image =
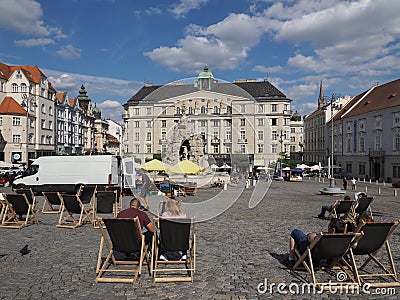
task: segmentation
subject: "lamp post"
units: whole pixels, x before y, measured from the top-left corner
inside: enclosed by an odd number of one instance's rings
[[[282,174],[283,168],[283,164],[282,166],[283,162],[283,131],[281,128],[279,142],[281,144],[280,161],[280,173],[279,175],[282,180],[283,178],[283,172]]]
[[[29,108],[30,106],[35,108],[37,105],[35,99],[32,95],[28,97],[26,93],[25,93],[23,94],[22,95],[22,100],[21,105],[25,110],[26,108],[26,139],[25,137],[26,145],[25,155],[26,161],[26,166],[28,166],[29,159],[28,156],[29,150],[28,146],[29,140],[29,131],[28,133],[29,127]]]
[[[331,116],[331,143],[330,164],[331,164],[329,170],[328,168],[329,186],[322,189],[320,191],[321,194],[343,194],[346,192],[335,186],[334,171],[334,163],[333,165],[334,157],[334,129],[333,114],[334,110],[339,110],[340,106],[337,102],[337,98],[335,94],[333,94],[330,100],[323,109],[326,110],[327,106],[330,105]]]

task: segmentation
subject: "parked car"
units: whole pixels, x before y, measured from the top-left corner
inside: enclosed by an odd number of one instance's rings
[[[400,181],[399,181],[392,183],[392,187],[396,188],[400,188]]]
[[[20,173],[20,169],[17,167],[0,167],[0,175],[15,175],[19,173]]]
[[[0,186],[4,186],[3,187],[7,185],[7,183],[11,184],[15,177],[15,175],[13,174],[3,174],[1,175],[0,176]]]

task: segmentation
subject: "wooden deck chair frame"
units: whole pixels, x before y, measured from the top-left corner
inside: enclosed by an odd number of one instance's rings
[[[130,283],[134,284],[137,278],[141,273],[144,260],[148,261],[149,257],[147,255],[147,247],[145,244],[145,239],[142,233],[140,223],[138,217],[131,219],[103,218],[104,226],[100,226],[101,236],[100,245],[96,269],[96,282],[119,283]],[[115,251],[128,253],[139,252],[139,258],[137,261],[133,260],[118,260],[115,256]],[[108,277],[104,276],[107,272],[116,274],[127,275],[133,274],[133,277]],[[104,245],[105,244],[108,254],[103,263],[101,262]],[[119,268],[120,265],[124,267],[132,267],[128,269]],[[111,263],[115,267],[111,269]]]
[[[61,213],[62,207],[62,202],[60,196],[58,192],[42,192],[42,193],[44,197],[44,201],[42,209],[42,213],[45,214],[56,214]],[[58,208],[52,207],[56,205],[58,206]]]
[[[360,283],[357,271],[354,267],[354,259],[351,248],[358,240],[362,235],[362,233],[324,233],[320,232],[314,239],[303,254],[300,254],[296,248],[296,254],[299,258],[293,267],[293,271],[302,269],[302,267],[311,275],[314,286],[320,290],[328,290],[333,287],[337,288],[341,286],[340,284],[345,284],[346,288],[352,285],[359,287]],[[321,282],[317,277],[316,271],[328,271],[332,269],[339,269],[345,273],[351,282],[343,282],[330,280],[327,282]],[[333,259],[333,260],[329,267],[314,266],[314,258],[318,261],[321,259]],[[344,263],[344,256],[348,253],[350,256],[350,265]]]
[[[118,202],[117,204],[118,198],[118,194],[116,190],[113,191],[111,190],[107,191],[96,191],[96,195],[94,204],[93,217],[93,225],[95,228],[99,228],[99,226],[104,226],[102,219],[98,214],[113,214],[113,218],[117,216],[117,211]]]
[[[85,207],[89,207],[92,209],[94,208],[94,204],[96,191],[97,189],[97,185],[82,185],[80,189],[79,194],[78,194],[81,201],[85,206]]]
[[[156,227],[158,227],[160,231],[160,242],[155,234],[153,237],[152,246],[152,254],[151,270],[153,277],[153,282],[193,282],[194,274],[196,271],[196,235],[194,229],[194,218],[160,218],[156,217],[154,219]],[[183,230],[189,235],[186,237],[188,241],[185,241],[187,253],[187,260],[171,260],[165,261],[159,259],[159,252],[164,234],[163,231],[164,224],[168,224],[169,228],[171,234],[166,238],[173,239],[177,236],[178,228],[184,225]],[[182,250],[178,245],[178,248],[166,249],[175,251],[179,249]],[[184,268],[172,268],[173,265],[178,266],[184,266]],[[172,239],[172,244],[175,242]]]
[[[38,223],[35,212],[33,209],[33,205],[29,202],[25,194],[9,194],[5,193],[3,195],[6,207],[3,213],[2,221],[0,227],[5,228],[9,228],[20,229],[25,226],[31,223]],[[25,218],[23,220],[19,220],[19,215],[25,215]]]
[[[2,223],[3,219],[3,217],[5,213],[7,207],[7,203],[5,199],[4,198],[3,194],[1,194],[0,197],[0,224]]]
[[[389,241],[390,237],[399,225],[400,224],[400,220],[393,222],[371,222],[360,224],[356,230],[356,232],[363,232],[363,237],[360,238],[356,246],[353,250],[354,258],[355,256],[355,266],[361,283],[367,283],[372,287],[376,288],[381,287],[400,287],[400,281],[397,274]],[[387,266],[382,262],[382,258],[378,259],[377,254],[381,250],[382,246],[386,248],[387,260]],[[371,270],[367,270],[367,267],[372,261],[377,268],[384,273],[375,273]],[[391,281],[379,282],[369,281],[373,278],[387,279]],[[356,259],[367,256],[367,259]],[[359,265],[356,264],[359,261]]]
[[[62,202],[62,207],[58,223],[55,227],[62,228],[69,228],[73,229],[81,226],[86,223],[94,223],[92,218],[93,214],[93,209],[85,207],[78,195],[64,194],[59,194],[60,198]],[[75,214],[79,214],[79,219],[76,219],[72,216]],[[64,216],[64,212],[67,212],[66,216]]]
[[[349,217],[352,212],[352,210],[354,203],[357,201],[353,200],[339,200],[332,208],[332,210],[328,216],[328,220],[329,219],[333,217],[338,219],[341,214],[345,215],[342,217],[345,219],[349,218]]]
[[[117,203],[116,208],[117,210],[116,213],[117,216],[118,212],[122,210],[122,187],[120,186],[106,186],[105,189],[105,191],[116,191],[117,193]]]

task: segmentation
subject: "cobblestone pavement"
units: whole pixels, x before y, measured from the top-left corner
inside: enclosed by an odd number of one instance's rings
[[[99,230],[88,225],[75,229],[66,229],[56,228],[57,216],[38,213],[40,224],[19,229],[0,229],[0,299],[206,299],[240,299],[295,298],[310,299],[316,296],[308,294],[301,295],[270,293],[258,293],[257,286],[265,281],[276,284],[281,283],[288,285],[300,280],[282,263],[288,252],[288,235],[293,228],[299,228],[306,232],[326,230],[327,222],[316,218],[322,205],[330,205],[338,196],[323,196],[318,194],[319,189],[328,184],[307,179],[304,183],[273,182],[267,194],[255,208],[249,209],[248,204],[253,188],[244,189],[238,200],[224,213],[213,219],[196,224],[197,244],[197,271],[194,278],[194,283],[153,283],[148,273],[144,271],[135,284],[95,283],[95,272],[100,234]],[[369,194],[374,195],[376,199],[372,207],[377,221],[383,221],[400,219],[400,196],[395,197],[393,188],[378,186],[368,185]],[[182,198],[184,202],[200,202],[223,191],[215,189],[202,189],[197,196]],[[400,270],[400,256],[399,245],[400,229],[390,239],[396,267]],[[367,298],[376,299],[379,295],[337,295],[325,293],[321,297],[327,299]],[[21,256],[19,250],[28,243],[31,252],[27,255]],[[365,190],[365,184],[359,184],[357,189]],[[130,198],[125,197],[124,207]],[[38,197],[41,204],[43,197]],[[391,299],[398,299],[395,294]],[[150,202],[156,201],[154,196]],[[399,287],[395,292],[400,293]]]

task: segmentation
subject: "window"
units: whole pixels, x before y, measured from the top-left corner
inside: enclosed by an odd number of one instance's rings
[[[246,120],[242,118],[241,120],[240,118],[240,126],[246,126]]]
[[[258,119],[257,120],[258,126],[264,126],[264,119],[260,118]]]
[[[152,108],[146,108],[146,111],[147,115],[151,115],[152,114],[151,109]]]
[[[13,126],[20,126],[21,124],[21,118],[19,117],[13,117],[12,122],[13,120]]]
[[[146,150],[147,153],[152,153],[152,149],[151,144],[147,144],[146,147],[147,152]]]
[[[41,122],[41,128],[44,129],[46,128],[46,120],[42,119]]]
[[[230,127],[232,125],[232,121],[230,120],[224,120],[225,127]]]
[[[231,141],[231,131],[227,131],[226,134],[226,140]]]
[[[140,153],[140,145],[139,144],[135,144],[135,151],[136,153]]]
[[[17,71],[16,78],[17,79],[22,79],[22,75],[20,71]]]
[[[53,128],[53,123],[50,119],[49,121],[49,129],[52,130]]]
[[[207,123],[208,122],[204,120],[200,120],[199,123],[200,123],[200,127],[205,127]]]
[[[232,114],[232,106],[227,106],[227,114]]]
[[[152,126],[152,122],[150,121],[146,121],[146,128],[151,128]]]
[[[242,145],[244,144],[240,145],[240,151],[239,149],[240,153],[244,154],[242,153],[246,153],[246,145]]]
[[[276,130],[273,130],[272,133],[272,140],[277,140],[278,134]]]
[[[13,142],[14,143],[21,143],[21,135],[14,135],[12,136]]]
[[[147,132],[146,135],[146,141],[151,141],[151,132]]]
[[[219,107],[218,106],[214,106],[213,111],[214,114],[219,114]]]
[[[181,114],[181,108],[180,107],[176,107],[176,114],[179,115]]]
[[[245,104],[241,104],[240,107],[240,111],[241,113],[245,113],[246,111],[245,106],[246,108]]]
[[[291,128],[290,129],[291,133],[295,133],[295,128],[293,127]]]
[[[400,166],[394,166],[392,168],[393,172],[392,176],[397,178],[400,177]]]
[[[359,175],[365,175],[365,165],[363,164],[359,164]]]
[[[271,104],[271,112],[277,112],[277,104]]]
[[[166,133],[164,130],[161,134],[161,138],[164,142],[166,139]]]
[[[162,114],[165,115],[167,114],[167,108],[162,108]]]
[[[290,142],[293,143],[296,141],[294,136],[291,136],[290,138]]]
[[[18,85],[15,83],[13,83],[12,86],[12,92],[18,92]]]
[[[263,104],[259,104],[258,107],[258,111],[259,113],[263,113],[264,111],[264,105]]]
[[[394,151],[400,151],[400,134],[396,134],[394,137]]]
[[[202,114],[206,114],[206,107],[202,106],[200,110],[201,115]]]
[[[271,121],[271,125],[273,126],[277,126],[278,124],[278,119],[276,118],[272,118]]]
[[[246,132],[244,131],[240,131],[240,138],[241,140],[245,140],[246,138]]]
[[[257,151],[258,149],[258,153],[264,153],[264,144],[258,144]]]
[[[138,116],[139,114],[140,116],[140,109],[139,108],[135,108],[134,110],[134,114]]]
[[[162,120],[161,122],[161,126],[162,128],[166,128],[167,126],[167,121],[166,120]]]
[[[277,144],[271,144],[271,152],[273,153],[277,153]]]
[[[213,144],[213,153],[219,153],[219,144]]]
[[[48,111],[49,111],[49,115],[53,115],[53,111],[51,106],[49,106]]]
[[[161,148],[162,153],[165,153],[167,151],[167,147],[164,143]]]
[[[213,134],[213,138],[214,140],[218,140],[219,139],[218,134],[218,133],[216,130]]]
[[[359,142],[359,151],[361,152],[365,152],[365,139],[364,137],[360,137]]]
[[[296,150],[296,146],[292,146],[294,145],[290,146],[290,152],[295,152]]]
[[[226,153],[231,153],[232,152],[232,148],[231,144],[227,144],[225,147],[226,149]]]
[[[189,115],[193,115],[194,114],[194,110],[193,107],[189,107],[188,109],[188,113]]]
[[[264,132],[262,131],[258,131],[258,140],[263,140],[264,138]]]
[[[139,132],[135,132],[135,141],[140,141],[140,133]]]
[[[25,83],[22,83],[20,87],[21,87],[21,91],[22,93],[26,93],[27,91],[27,87]]]
[[[135,126],[133,127],[137,128],[140,128],[140,122],[138,121],[133,121],[135,122]]]
[[[348,173],[352,173],[352,164],[351,163],[347,163],[346,166],[346,172]]]
[[[44,104],[42,104],[41,107],[41,112],[45,114],[46,113],[46,109]]]
[[[376,135],[375,140],[375,150],[380,150],[381,148],[381,137],[380,135]]]
[[[212,121],[213,123],[213,127],[219,127],[220,125],[220,124],[219,120],[214,120]]]

